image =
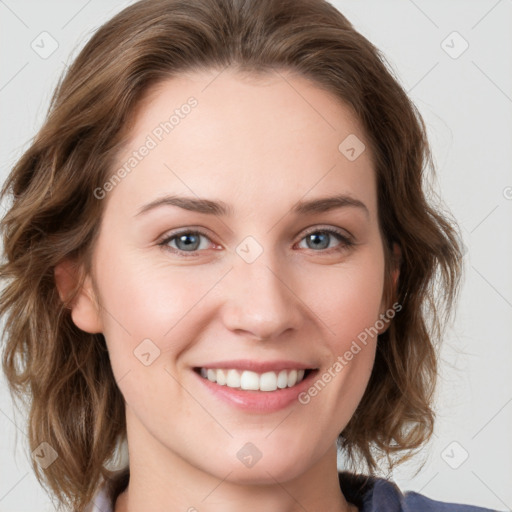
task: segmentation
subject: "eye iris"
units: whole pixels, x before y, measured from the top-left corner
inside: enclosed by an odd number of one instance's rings
[[[313,247],[320,248],[324,248],[328,247],[329,243],[328,243],[330,234],[326,233],[313,233],[308,236],[309,241],[315,241]],[[323,244],[322,241],[318,244],[317,245],[316,241],[323,237]]]
[[[176,240],[177,245],[180,250],[196,250],[199,245],[199,235],[192,233],[183,234],[178,236]],[[184,249],[178,245],[182,242],[185,243]],[[193,239],[192,243],[189,239]]]
[[[188,232],[176,235],[170,239],[174,240],[178,249],[185,252],[192,252],[197,250],[200,244],[201,233],[195,232]],[[321,249],[326,249],[329,245],[330,237],[334,235],[328,231],[315,231],[306,236],[307,244],[310,248]]]

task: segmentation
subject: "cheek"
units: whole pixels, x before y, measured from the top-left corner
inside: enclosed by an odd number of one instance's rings
[[[119,254],[115,257],[107,258],[98,264],[97,279],[100,284],[101,293],[103,332],[115,361],[123,361],[123,365],[133,364],[133,351],[146,339],[151,340],[162,353],[178,353],[183,349],[200,324],[197,314],[200,301],[214,285],[222,274],[216,271],[202,271],[198,266],[190,267],[170,267],[160,262],[149,264],[147,258]]]
[[[331,268],[323,276],[311,275],[311,281],[317,283],[310,289],[309,297],[305,301],[309,304],[314,305],[313,309],[324,325],[328,326],[329,338],[333,340],[336,346],[336,354],[340,352],[363,332],[374,325],[378,319],[382,300],[384,281],[384,264],[377,251],[374,253],[369,251],[358,259],[336,268]]]

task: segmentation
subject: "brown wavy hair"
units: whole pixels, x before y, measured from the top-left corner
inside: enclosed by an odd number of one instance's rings
[[[126,432],[124,401],[114,379],[103,334],[83,333],[72,321],[68,302],[60,299],[54,278],[55,265],[66,259],[74,261],[83,278],[91,269],[91,259],[104,205],[92,192],[112,175],[113,162],[129,132],[137,108],[151,87],[185,71],[234,69],[255,74],[287,69],[300,73],[353,109],[365,131],[377,178],[379,222],[384,241],[386,267],[385,296],[403,306],[378,341],[373,372],[359,406],[338,439],[352,468],[363,466],[373,475],[384,458],[392,467],[408,459],[432,437],[434,421],[433,400],[437,374],[438,345],[456,299],[463,270],[459,229],[429,183],[435,171],[423,120],[379,50],[360,34],[336,8],[322,0],[142,0],[123,10],[97,30],[62,77],[54,93],[45,122],[7,178],[0,196],[13,200],[0,225],[4,244],[4,255],[0,269],[3,286],[0,298],[0,314],[5,318],[3,366],[12,396],[21,399],[28,411],[28,438],[31,451],[45,440],[58,452],[58,459],[44,470],[32,462],[37,479],[61,501],[82,512],[103,477],[112,482],[114,474],[105,467]],[[391,284],[391,270],[397,263],[401,272],[396,287]],[[392,245],[397,243],[401,250],[401,262],[393,261]]]

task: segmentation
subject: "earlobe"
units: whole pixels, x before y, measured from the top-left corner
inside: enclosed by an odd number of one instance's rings
[[[80,289],[75,292],[76,288],[79,284],[80,276],[80,271],[74,261],[67,259],[61,262],[55,267],[54,272],[55,283],[61,300],[67,308],[71,310],[71,317],[74,323],[79,329],[93,334],[102,332],[102,325],[98,302],[96,298],[91,278],[88,274],[84,279]]]
[[[396,296],[397,286],[400,273],[400,269],[402,256],[401,250],[398,244],[394,242],[393,247],[393,268],[391,272],[391,280],[392,292],[391,296]],[[383,302],[381,314],[380,318],[384,325],[382,329],[378,329],[378,334],[380,335],[384,333],[389,327],[390,323],[390,319],[387,319],[386,311],[389,309],[390,305]],[[383,321],[382,319],[383,315],[385,317]]]
[[[396,295],[398,279],[399,279],[401,263],[402,259],[402,254],[400,246],[395,242],[393,245],[393,252],[392,259],[393,257],[391,274],[392,280],[392,295],[394,296]]]
[[[400,247],[397,243],[393,243],[393,259],[394,267],[392,273],[393,290],[393,294],[396,294],[398,278],[399,278],[402,258],[402,252]]]

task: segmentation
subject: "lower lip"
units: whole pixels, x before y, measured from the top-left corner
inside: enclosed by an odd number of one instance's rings
[[[194,374],[213,395],[223,401],[240,409],[248,411],[265,413],[274,412],[286,408],[294,402],[298,400],[298,395],[308,389],[311,384],[311,381],[318,372],[318,370],[313,370],[300,383],[292,387],[269,392],[250,390],[247,391],[229,387],[225,385],[220,385],[204,378],[194,371]]]

